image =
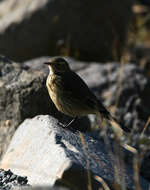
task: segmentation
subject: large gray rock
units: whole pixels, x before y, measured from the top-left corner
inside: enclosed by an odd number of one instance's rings
[[[45,85],[45,81],[47,74],[43,71],[45,70],[35,70],[33,71],[27,67],[24,67],[15,62],[11,61],[4,57],[0,57],[0,98],[1,96],[0,103],[0,118],[1,122],[6,120],[10,120],[11,124],[15,125],[15,126],[26,118],[35,116],[38,113],[42,114],[46,112],[48,113],[50,108],[49,105],[49,99],[47,91]]]
[[[51,55],[65,54],[79,57],[88,60],[97,60],[101,61],[120,57],[125,40],[126,33],[131,17],[132,13],[131,9],[134,2],[133,0],[105,0],[101,1],[97,0],[93,1],[86,0],[82,1],[78,0],[74,1],[66,0],[61,1],[53,0],[20,0],[22,1],[14,0],[6,0],[1,2],[0,3],[0,53],[5,55],[14,60],[19,61],[43,55]]]
[[[32,119],[28,119],[23,122],[19,127],[16,132],[2,161],[0,167],[7,170],[8,168],[18,175],[27,176],[29,184],[34,185],[51,185],[63,183],[70,184],[72,188],[73,186],[80,190],[87,189],[87,177],[84,176],[88,168],[92,178],[94,178],[95,175],[100,177],[110,185],[112,182],[118,184],[122,185],[122,179],[124,179],[126,187],[130,189],[135,189],[133,175],[132,170],[125,165],[124,170],[123,167],[122,162],[118,162],[120,155],[116,153],[111,157],[109,153],[110,150],[106,148],[105,144],[101,141],[96,141],[88,136],[84,135],[79,132],[74,133],[66,129],[61,128],[58,124],[58,120],[55,119],[47,115],[48,116],[38,116]],[[140,177],[139,180],[143,189],[144,190],[148,190],[148,183]],[[118,177],[115,179],[115,171],[113,166],[116,166],[118,169]],[[92,179],[95,183],[92,185],[96,185],[96,188],[91,189],[98,189],[97,183]],[[82,171],[86,171],[85,173]]]
[[[13,134],[16,129],[15,127],[26,118],[34,116],[39,113],[43,114],[45,113],[49,113],[49,110],[55,106],[50,106],[50,103],[47,91],[45,87],[45,83],[46,73],[44,79],[44,72],[42,69],[41,71],[35,70],[33,72],[26,67],[24,68],[17,63],[11,61],[6,58],[1,56],[0,59],[0,157],[3,152],[7,146]]]

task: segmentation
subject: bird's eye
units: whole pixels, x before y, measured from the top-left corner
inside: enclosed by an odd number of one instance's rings
[[[56,64],[56,68],[60,69],[61,67],[62,69],[62,64],[58,63]]]
[[[57,63],[57,66],[61,67],[59,66],[63,65],[61,63]]]

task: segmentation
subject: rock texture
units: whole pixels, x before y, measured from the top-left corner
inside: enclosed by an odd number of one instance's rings
[[[87,0],[82,1],[78,0],[74,1],[66,0],[61,1],[53,0],[23,0],[18,2],[18,0],[6,0],[1,2],[0,3],[0,53],[5,55],[14,60],[21,61],[43,55],[53,55],[64,54],[81,57],[81,59],[92,60],[97,60],[101,61],[115,58],[119,58],[125,41],[126,32],[132,15],[131,7],[134,2],[133,0],[126,0],[122,1],[118,0],[102,0],[104,1],[95,0],[94,2]]]
[[[26,120],[22,123],[16,132],[2,161],[0,167],[6,169],[10,168],[14,172],[19,175],[24,175],[28,177],[29,184],[34,185],[53,185],[61,181],[65,184],[65,180],[68,187],[71,182],[71,186],[83,190],[82,185],[85,184],[84,189],[88,189],[86,187],[88,179],[83,176],[83,171],[89,169],[92,179],[95,175],[102,178],[108,182],[108,187],[112,182],[117,184],[122,183],[119,178],[115,179],[114,170],[113,166],[117,163],[119,164],[118,167],[119,176],[124,178],[126,186],[130,189],[135,189],[133,179],[133,175],[132,170],[125,166],[124,170],[121,165],[117,161],[119,154],[114,153],[115,157],[111,158],[106,147],[104,143],[100,141],[96,141],[88,136],[84,135],[79,132],[74,133],[66,129],[61,128],[58,124],[58,120],[55,119],[49,116],[38,116],[34,118]],[[144,190],[148,189],[148,183],[141,178],[139,180]],[[65,178],[65,176],[71,176],[71,181],[69,181],[69,178]],[[95,183],[93,185],[97,185],[99,185]],[[98,187],[96,188],[91,189],[98,189]],[[82,176],[82,181],[80,181]]]
[[[0,169],[0,189],[3,190],[7,190],[12,189],[18,186],[23,186],[27,185],[28,180],[27,181],[27,177],[24,177],[16,175],[12,172],[10,171],[12,170],[8,170],[6,171],[2,169]],[[25,186],[27,187],[29,186]]]
[[[21,66],[17,63],[11,61],[4,57],[1,57],[0,64],[0,70],[1,74],[0,81],[0,97],[1,95],[0,104],[0,111],[1,109],[0,119],[1,121],[8,120],[15,125],[16,125],[25,119],[25,118],[34,116],[37,112],[42,113],[40,114],[47,112],[47,114],[49,109],[48,106],[48,96],[45,84],[46,73],[44,73],[44,70],[39,71],[34,69],[34,73],[26,67]],[[42,110],[39,108],[42,107]],[[45,109],[45,112],[42,111]],[[39,97],[39,99],[36,98]]]
[[[19,176],[15,174],[10,170],[6,170],[0,169],[0,189],[3,190],[69,190],[68,188],[60,187],[60,186],[58,187],[54,186],[56,187],[36,186],[32,186],[28,184],[28,180],[27,177]]]
[[[1,56],[0,59],[0,115],[0,156],[9,142],[13,133],[16,130],[15,127],[26,118],[34,116],[38,113],[49,113],[49,110],[53,108],[50,105],[50,100],[49,102],[47,91],[45,87],[44,72],[34,70],[34,73],[26,67],[21,66],[17,63],[11,61],[6,58]],[[46,78],[46,73],[45,76]]]

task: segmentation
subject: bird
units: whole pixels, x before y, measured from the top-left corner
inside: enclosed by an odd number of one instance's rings
[[[73,118],[65,127],[67,127],[73,123],[78,117],[84,116],[90,114],[96,114],[96,116],[102,120],[104,119],[110,122],[111,126],[114,131],[115,134],[117,134],[117,137],[121,138],[124,133],[129,132],[130,132],[130,129],[124,126],[121,126],[119,122],[117,120],[107,109],[91,90],[90,90],[88,86],[81,77],[72,70],[71,69],[68,62],[67,62],[65,58],[61,57],[57,56],[59,57],[53,57],[48,61],[43,63],[49,67],[49,74],[46,81],[46,85],[48,90],[49,95],[51,99],[55,105],[58,111]]]
[[[50,61],[43,63],[49,66],[50,73],[49,74],[47,79],[46,84],[48,91],[49,94],[53,102],[58,110],[59,111],[73,118],[74,118],[70,123],[66,125],[66,127],[70,125],[73,121],[79,117],[84,116],[90,114],[94,114],[98,115],[103,119],[105,119],[118,125],[120,125],[116,118],[114,118],[111,114],[104,106],[101,102],[94,94],[89,88],[85,82],[81,79],[81,77],[71,70],[68,63],[64,58],[60,57],[55,57],[50,60]],[[130,129],[124,126],[123,125],[122,129],[127,132],[130,132]]]

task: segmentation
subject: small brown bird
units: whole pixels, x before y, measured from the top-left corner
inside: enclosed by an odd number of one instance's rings
[[[69,124],[64,127],[66,127],[70,125],[77,117],[83,116],[89,114],[96,114],[99,118],[108,120],[111,124],[112,128],[114,131],[115,135],[120,142],[123,147],[131,152],[136,154],[137,150],[129,145],[125,144],[122,140],[122,136],[124,135],[124,131],[129,132],[130,130],[126,127],[121,127],[119,123],[117,121],[103,105],[98,99],[90,90],[86,84],[76,73],[71,70],[66,60],[60,57],[53,57],[49,62],[43,63],[49,66],[50,72],[47,79],[46,84],[49,94],[57,109],[61,112],[65,114],[74,118]]]
[[[127,132],[131,131],[126,127],[122,127],[122,128],[121,130],[120,125],[117,121],[103,105],[98,99],[90,90],[86,84],[76,73],[71,70],[66,60],[60,57],[53,57],[49,62],[43,63],[49,66],[50,72],[47,79],[46,85],[48,89],[49,94],[57,109],[61,112],[65,114],[74,118],[67,126],[69,126],[77,117],[84,116],[88,114],[95,114],[100,118],[108,120],[111,124],[115,132],[117,129],[117,133],[120,133],[121,136],[123,132],[122,130],[123,129]]]

